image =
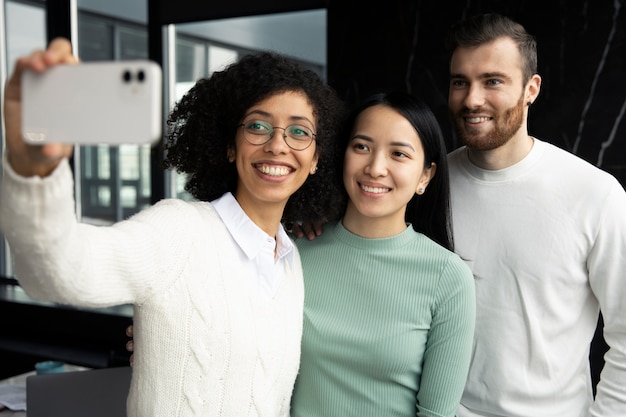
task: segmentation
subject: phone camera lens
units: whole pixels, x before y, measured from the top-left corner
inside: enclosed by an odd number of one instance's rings
[[[132,75],[130,71],[129,70],[125,70],[123,73],[123,78],[124,82],[130,82],[132,78]]]
[[[145,79],[145,72],[143,70],[139,70],[137,74],[137,78],[139,82],[143,82]]]

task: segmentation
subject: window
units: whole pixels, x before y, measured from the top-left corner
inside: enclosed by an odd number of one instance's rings
[[[80,146],[79,156],[74,158],[81,212],[83,221],[98,224],[109,224],[126,218],[149,205],[151,189],[150,182],[150,146],[129,145],[116,147],[104,146]],[[79,57],[84,61],[145,59],[148,57],[148,43],[146,27],[129,25],[130,24],[84,13],[79,13],[78,25]]]
[[[7,57],[6,68],[7,74],[11,73],[13,69],[15,60],[20,56],[31,52],[32,50],[45,47],[46,43],[45,22],[45,10],[43,4],[38,6],[8,0],[5,5],[6,35],[6,41]]]
[[[35,49],[39,49],[45,47],[46,43],[45,22],[45,10],[43,4],[38,6],[33,4],[28,4],[8,0],[5,4],[6,40],[5,38],[6,56],[6,62],[2,63],[5,67],[5,74],[12,74],[15,61],[18,57],[28,53]],[[5,277],[9,277],[13,276],[12,266],[10,260],[10,252],[7,244],[2,237],[0,248],[0,274]],[[4,85],[5,80],[3,78],[0,82]]]

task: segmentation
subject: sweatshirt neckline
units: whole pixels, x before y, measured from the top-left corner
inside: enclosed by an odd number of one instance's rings
[[[489,170],[481,168],[475,165],[470,161],[467,148],[463,151],[462,165],[466,172],[472,177],[477,180],[485,182],[505,182],[513,180],[527,173],[532,166],[538,161],[546,149],[546,143],[533,137],[534,141],[533,146],[528,154],[520,161],[515,164],[505,168],[497,170]]]
[[[334,225],[336,238],[348,245],[359,249],[372,250],[379,250],[383,249],[388,250],[404,246],[415,238],[416,233],[413,229],[412,225],[407,223],[407,228],[400,233],[393,236],[382,238],[367,238],[359,236],[351,232],[343,226],[341,221]]]

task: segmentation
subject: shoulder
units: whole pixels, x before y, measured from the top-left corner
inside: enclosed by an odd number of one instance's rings
[[[464,159],[466,159],[467,152],[466,151],[466,146],[462,146],[448,153],[448,164],[453,165],[458,165]]]
[[[456,254],[452,254],[448,259],[446,266],[442,272],[439,284],[439,295],[442,300],[453,300],[458,309],[464,310],[469,314],[473,316],[475,314],[476,296],[476,288],[473,274],[468,265]]]
[[[443,247],[434,242],[431,241],[433,246],[434,244],[438,248],[436,252],[439,257],[441,264],[441,274],[440,274],[442,281],[448,285],[464,287],[473,291],[474,287],[474,279],[472,271],[467,264],[458,254]]]
[[[555,180],[555,185],[566,187],[569,183],[576,193],[585,193],[587,197],[591,197],[602,200],[617,190],[623,192],[623,188],[614,176],[576,155],[553,144],[537,140],[545,149],[543,156],[543,164],[544,173]]]
[[[167,198],[159,201],[147,210],[153,210],[160,213],[175,214],[182,217],[189,215],[194,215],[205,216],[215,218],[219,218],[216,211],[210,203],[202,201],[193,201],[191,202],[179,199],[171,198]]]
[[[467,154],[467,148],[464,146],[456,149],[449,153],[447,157],[448,168],[450,180],[452,185],[460,179],[467,176],[466,168],[464,168],[469,162]]]
[[[317,248],[329,245],[336,241],[334,238],[336,231],[337,222],[331,222],[324,225],[323,228],[322,234],[311,240],[305,237],[295,238],[294,241],[301,253],[312,249],[313,248]]]
[[[213,235],[216,230],[218,225],[223,225],[221,219],[211,204],[207,202],[200,202],[198,201],[190,202],[178,199],[170,198],[162,200],[132,216],[129,220],[136,222],[142,222],[152,224],[159,228],[177,228],[186,229],[188,233],[195,233],[196,231],[209,230]]]
[[[538,139],[534,139],[544,148],[543,158],[545,163],[552,165],[555,169],[560,170],[567,169],[566,174],[590,175],[595,178],[600,178],[607,179],[613,176],[597,167],[579,156],[572,153],[553,144]]]
[[[473,284],[473,275],[468,265],[462,260],[458,254],[444,247],[421,233],[414,232],[413,244],[406,246],[403,256],[408,257],[415,258],[416,268],[420,265],[431,265],[434,271],[439,271],[439,276],[444,280],[449,280]]]
[[[473,273],[467,264],[455,253],[441,246],[435,242],[424,236],[422,237],[430,242],[426,248],[422,244],[421,251],[426,249],[427,257],[417,261],[415,268],[432,277],[437,304],[441,306],[450,305],[456,305],[455,310],[460,311],[465,311],[469,314],[473,314],[475,303],[475,285]],[[423,256],[421,253],[417,256]]]

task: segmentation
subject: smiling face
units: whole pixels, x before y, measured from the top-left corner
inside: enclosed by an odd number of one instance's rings
[[[254,220],[258,217],[265,217],[269,214],[280,217],[290,196],[301,187],[309,175],[314,173],[317,161],[315,140],[306,150],[296,151],[290,148],[283,139],[282,129],[277,129],[269,141],[261,145],[250,144],[244,137],[243,128],[237,128],[236,151],[229,153],[229,158],[236,163],[238,175],[236,199],[247,214]],[[294,124],[304,125],[314,131],[316,127],[312,107],[303,93],[290,91],[273,95],[251,107],[240,122],[244,123],[251,120],[264,121],[275,127],[284,127]]]
[[[350,200],[343,221],[344,226],[354,233],[367,237],[376,237],[391,236],[401,232],[406,228],[405,217],[406,206],[416,193],[422,193],[435,172],[436,166],[424,167],[424,153],[421,141],[415,129],[407,119],[390,107],[379,104],[366,109],[357,117],[353,131],[345,153],[343,179]]]
[[[536,74],[525,84],[523,78],[522,58],[515,42],[506,36],[476,47],[459,47],[454,51],[451,61],[451,81],[449,93],[449,104],[453,122],[458,135],[468,147],[481,151],[489,151],[506,145],[513,139],[520,139],[511,143],[516,143],[527,137],[527,104],[534,101],[539,91],[540,78]]]

